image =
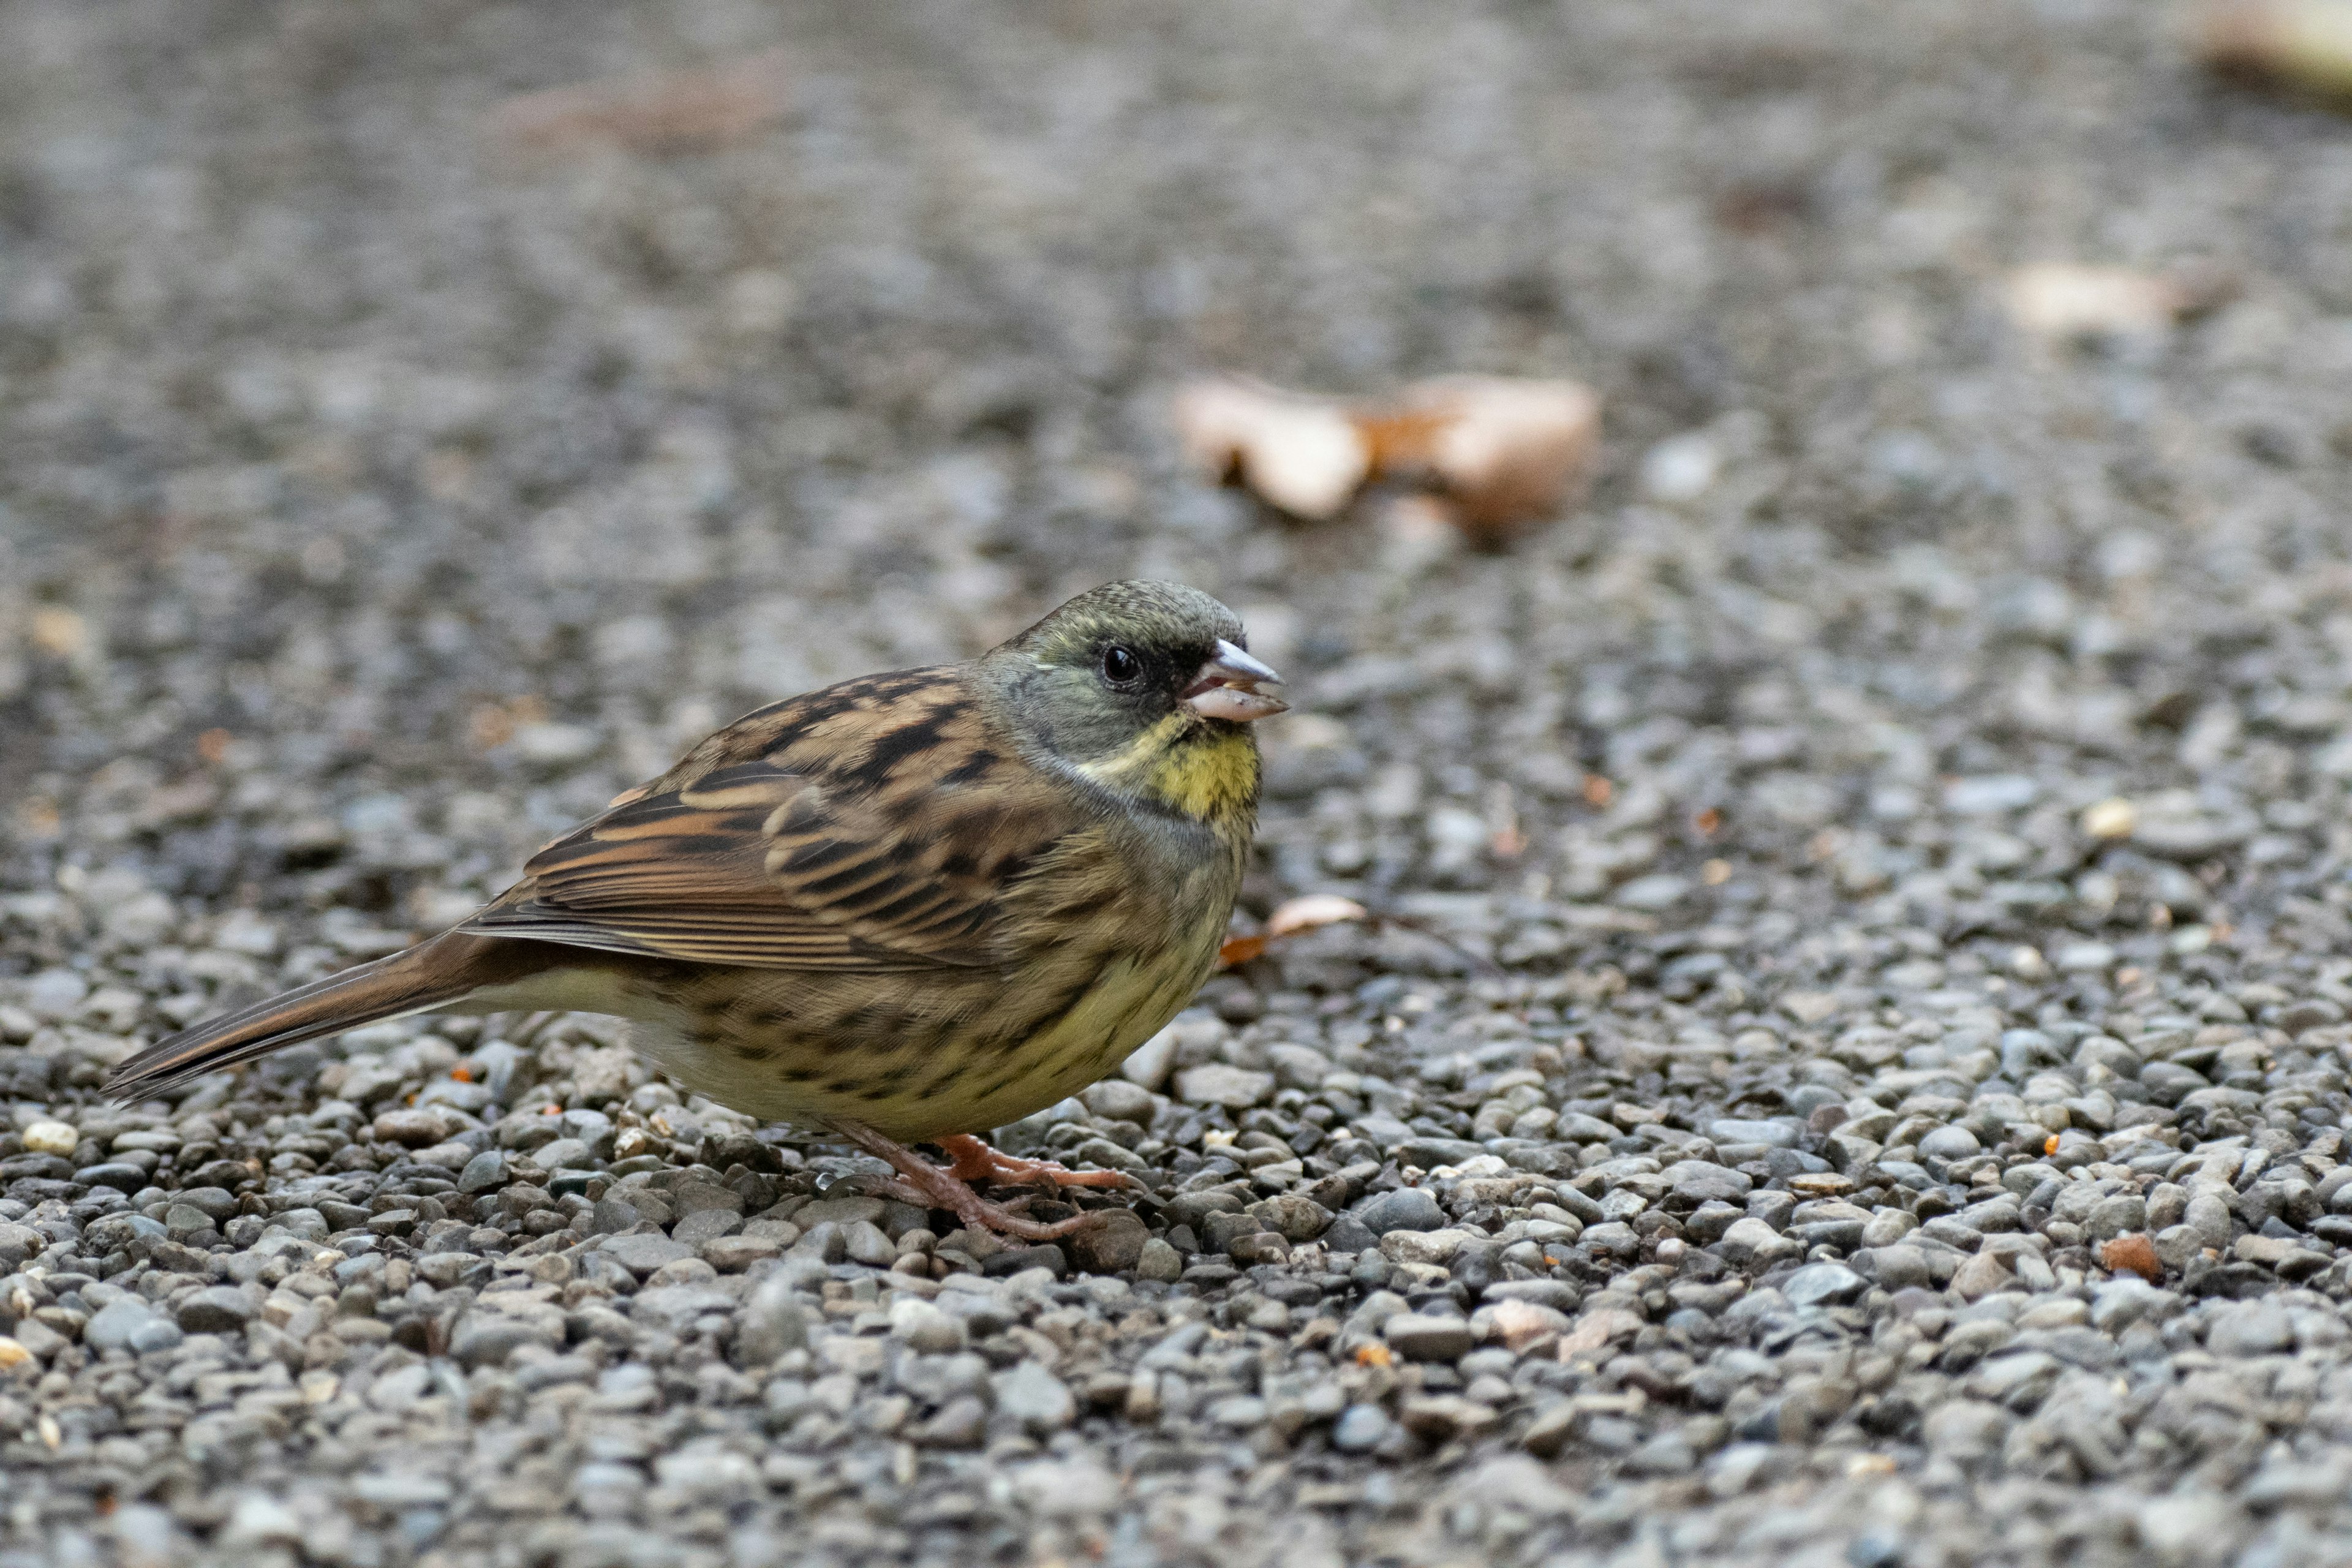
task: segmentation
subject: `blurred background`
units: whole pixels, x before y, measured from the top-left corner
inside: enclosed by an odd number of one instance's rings
[[[2324,108],[2211,77],[2170,18],[2138,4],[1845,5],[775,5],[696,0],[670,5],[18,4],[0,17],[0,772],[11,963],[22,971],[241,907],[320,924],[298,970],[386,948],[498,889],[525,850],[748,706],[866,668],[969,656],[1082,587],[1125,574],[1183,578],[1232,602],[1304,697],[1279,728],[1255,906],[1315,888],[1440,910],[1474,945],[1541,964],[1622,933],[1570,911],[1603,904],[1690,931],[1712,916],[1872,910],[1872,922],[2042,951],[2078,984],[2283,920],[2340,934],[2341,775],[2352,772],[2352,590],[2338,500],[2352,444],[2352,146]],[[1188,461],[1170,416],[1177,389],[1213,371],[1360,399],[1448,372],[1575,379],[1605,399],[1587,489],[1488,549],[1392,489],[1303,525]]]

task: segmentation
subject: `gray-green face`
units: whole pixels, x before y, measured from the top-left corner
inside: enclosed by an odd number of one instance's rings
[[[1206,594],[1177,584],[1131,580],[1105,585],[1077,596],[984,658],[982,672],[1036,744],[1066,763],[1082,767],[1122,755],[1147,734],[1181,718],[1171,731],[1234,728],[1281,710],[1286,705],[1261,687],[1279,685],[1279,675],[1246,654],[1246,635],[1234,612]]]

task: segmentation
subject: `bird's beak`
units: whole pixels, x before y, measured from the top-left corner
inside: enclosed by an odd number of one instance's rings
[[[1202,717],[1245,722],[1285,711],[1289,704],[1261,687],[1280,685],[1283,679],[1276,670],[1229,641],[1220,640],[1214,656],[1204,664],[1182,695],[1182,704]]]

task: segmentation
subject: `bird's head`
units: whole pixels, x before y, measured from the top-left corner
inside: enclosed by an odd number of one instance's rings
[[[1123,796],[1204,818],[1246,812],[1255,805],[1259,761],[1250,722],[1285,710],[1278,674],[1246,652],[1246,635],[1234,612],[1206,594],[1178,584],[1129,580],[1083,593],[987,655],[981,663],[982,679],[1027,742],[1050,763]]]

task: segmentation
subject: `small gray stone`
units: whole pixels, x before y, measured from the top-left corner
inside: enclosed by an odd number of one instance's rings
[[[873,1268],[888,1268],[898,1257],[897,1247],[877,1226],[869,1221],[860,1220],[846,1226],[844,1234],[844,1247],[847,1260]]]
[[[803,1205],[793,1214],[793,1222],[802,1226],[804,1232],[821,1225],[829,1223],[845,1227],[861,1222],[878,1225],[884,1219],[887,1205],[884,1199],[866,1195],[849,1195],[841,1197],[822,1199]]]
[[[988,1410],[980,1398],[967,1394],[951,1399],[927,1421],[913,1428],[908,1435],[919,1446],[935,1448],[963,1449],[979,1447],[986,1436]]]
[[[1711,1201],[1733,1204],[1742,1203],[1754,1184],[1746,1173],[1707,1162],[1682,1161],[1667,1167],[1663,1173],[1676,1194],[1695,1205]]]
[[[1794,1148],[1802,1128],[1795,1119],[1718,1119],[1706,1123],[1706,1136],[1717,1144],[1761,1144],[1777,1148]]]
[[[1446,1217],[1433,1195],[1423,1188],[1404,1187],[1368,1198],[1349,1211],[1350,1215],[1376,1237],[1399,1230],[1431,1231],[1443,1227]]]
[[[1334,1424],[1330,1440],[1334,1447],[1344,1453],[1360,1453],[1370,1450],[1387,1439],[1394,1428],[1393,1423],[1378,1405],[1358,1404],[1346,1408]]]
[[[177,1192],[172,1198],[172,1208],[191,1208],[218,1226],[237,1215],[237,1199],[225,1187],[189,1187],[185,1192]],[[172,1217],[164,1215],[164,1225],[172,1225]]]
[[[1854,1300],[1869,1288],[1863,1277],[1842,1264],[1823,1261],[1805,1266],[1780,1284],[1781,1292],[1797,1306],[1841,1304]]]
[[[2147,1223],[2147,1206],[2144,1199],[2138,1193],[2119,1193],[2103,1199],[2092,1208],[2085,1223],[2086,1231],[2094,1240],[2105,1241],[2125,1234],[2143,1230]]]
[[[1453,1317],[1432,1317],[1415,1313],[1402,1313],[1388,1319],[1382,1326],[1382,1335],[1391,1349],[1410,1362],[1454,1362],[1470,1352],[1476,1343],[1475,1335],[1467,1321]]]
[[[673,1241],[698,1247],[708,1242],[736,1234],[743,1229],[744,1223],[740,1215],[722,1208],[710,1208],[695,1211],[680,1218],[671,1229]]]
[[[198,1290],[179,1305],[175,1318],[180,1328],[189,1333],[209,1332],[239,1333],[257,1311],[255,1304],[241,1289],[231,1286],[216,1286]]]
[[[456,1179],[458,1190],[468,1194],[478,1194],[501,1186],[507,1179],[508,1166],[505,1155],[499,1151],[493,1149],[478,1153],[466,1163]]]
[[[1147,1088],[1121,1078],[1111,1078],[1097,1082],[1081,1092],[1079,1098],[1092,1114],[1113,1120],[1123,1120],[1147,1126],[1151,1122],[1157,1098]]]
[[[163,1321],[150,1303],[136,1296],[122,1296],[92,1315],[83,1329],[83,1343],[94,1351],[130,1350],[139,1331]]]
[[[437,1252],[421,1256],[415,1260],[413,1267],[417,1277],[438,1289],[447,1289],[458,1284],[468,1271],[478,1267],[483,1270],[483,1278],[488,1279],[489,1266],[473,1254],[463,1252]]]
[[[811,1309],[798,1298],[791,1273],[782,1269],[761,1280],[743,1307],[736,1335],[738,1363],[751,1369],[765,1367],[788,1352],[806,1348],[812,1319]]]
[[[1176,1078],[1178,1098],[1187,1104],[1222,1106],[1234,1110],[1248,1110],[1272,1097],[1276,1085],[1275,1078],[1268,1073],[1213,1062],[1180,1071]]]
[[[740,1215],[746,1206],[743,1195],[730,1188],[709,1181],[692,1180],[681,1182],[669,1190],[669,1200],[676,1214],[681,1216],[708,1208],[719,1208]],[[866,1200],[878,1205],[881,1200]]]
[[[1611,1221],[1587,1227],[1579,1238],[1580,1248],[1595,1255],[1620,1258],[1630,1257],[1639,1250],[1640,1236],[1630,1224]],[[1730,1228],[1737,1230],[1738,1225],[1760,1226],[1761,1222],[1745,1218]],[[1796,1249],[1797,1243],[1788,1241],[1785,1246]],[[1726,1238],[1729,1238],[1731,1232],[1727,1230]],[[1774,1236],[1775,1242],[1782,1239]]]
[[[471,1312],[464,1319],[451,1341],[449,1352],[469,1370],[502,1365],[514,1352],[527,1344],[546,1344],[545,1336],[530,1325],[520,1320],[485,1312]]]
[[[641,1278],[647,1276],[666,1265],[697,1256],[696,1247],[686,1243],[656,1233],[609,1237],[600,1244],[600,1250]]]
[[[1865,1262],[1874,1284],[1890,1292],[1911,1288],[1927,1289],[1933,1281],[1926,1254],[1916,1247],[1896,1245],[1877,1247],[1857,1256],[1857,1262]]]
[[[923,1354],[947,1354],[962,1350],[967,1342],[964,1323],[929,1301],[903,1298],[893,1305],[889,1313],[889,1331],[892,1336],[905,1341],[908,1347]]]
[[[2168,1269],[2177,1272],[2186,1268],[2189,1262],[2202,1255],[2209,1244],[2206,1235],[2192,1225],[2183,1224],[2170,1226],[2157,1233],[2151,1241],[2158,1258]]]
[[[1179,1046],[1181,1025],[1172,1025],[1161,1030],[1130,1054],[1121,1065],[1119,1074],[1121,1078],[1149,1090],[1158,1090],[1166,1084]]]
[[[996,1410],[1015,1421],[1033,1436],[1044,1436],[1068,1426],[1076,1415],[1076,1401],[1066,1385],[1041,1364],[1033,1361],[1024,1361],[991,1378]]]
[[[175,1322],[158,1314],[133,1331],[129,1337],[129,1348],[141,1355],[174,1349],[184,1342],[184,1334]]]
[[[1144,1243],[1135,1264],[1136,1272],[1140,1279],[1162,1282],[1174,1282],[1182,1273],[1182,1256],[1164,1239],[1154,1237]]]
[[[1948,1163],[1971,1157],[1981,1152],[1981,1144],[1974,1133],[1960,1126],[1946,1126],[1930,1131],[1919,1140],[1917,1147],[1923,1160],[1935,1160]]]
[[[2254,1356],[2289,1352],[2294,1348],[2294,1325],[2285,1309],[2268,1300],[2233,1303],[2216,1313],[2207,1332],[2206,1347],[2218,1356]]]
[[[578,1138],[560,1138],[543,1144],[527,1156],[527,1160],[543,1173],[551,1173],[562,1170],[592,1168],[594,1163],[586,1143]]]
[[[671,1285],[649,1285],[631,1300],[630,1311],[633,1321],[652,1325],[669,1333],[683,1333],[692,1329],[698,1321],[718,1314],[732,1313],[738,1304],[732,1294],[707,1284],[688,1282]],[[696,1258],[696,1267],[708,1271],[709,1266]],[[716,1279],[715,1272],[705,1275],[705,1279]]]
[[[2232,1215],[2229,1205],[2221,1198],[2210,1193],[2197,1193],[2190,1196],[2184,1208],[2182,1224],[2198,1233],[2207,1247],[2222,1247],[2230,1243],[2232,1227]]]
[[[790,1256],[829,1264],[843,1262],[846,1256],[845,1232],[841,1225],[828,1221],[810,1226],[790,1248]]]
[[[1733,1263],[1744,1265],[1763,1260],[1801,1255],[1803,1246],[1792,1238],[1783,1237],[1764,1221],[1750,1215],[1741,1218],[1727,1227],[1713,1249]],[[1603,1226],[1586,1231],[1586,1240],[1591,1240],[1594,1230],[1608,1228]]]

